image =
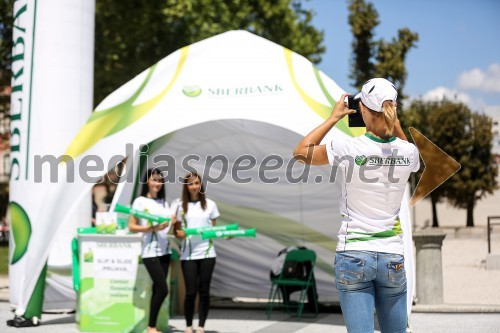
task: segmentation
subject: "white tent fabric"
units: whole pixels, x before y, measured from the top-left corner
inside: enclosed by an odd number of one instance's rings
[[[269,275],[271,264],[278,252],[286,246],[299,245],[313,249],[318,255],[316,278],[321,301],[334,301],[338,299],[333,283],[333,255],[336,243],[336,233],[341,224],[337,203],[340,195],[339,182],[332,184],[328,182],[332,170],[327,166],[310,169],[307,183],[289,183],[306,172],[304,166],[292,159],[292,144],[300,141],[300,136],[288,130],[261,122],[242,120],[219,120],[196,125],[176,131],[150,145],[147,165],[142,168],[153,167],[164,168],[164,173],[167,177],[167,198],[169,202],[180,196],[181,185],[178,179],[186,174],[182,162],[188,155],[200,157],[199,161],[190,160],[189,165],[202,174],[207,173],[213,179],[225,174],[224,179],[217,183],[208,183],[207,195],[217,203],[221,212],[220,221],[224,223],[239,223],[241,228],[257,228],[258,234],[257,239],[216,240],[218,259],[212,285],[212,294],[228,297],[234,296],[264,298],[268,296],[270,284]],[[134,184],[122,182],[116,191],[114,203],[131,204]],[[235,162],[238,158],[245,155],[255,157],[256,166],[249,170],[239,172],[237,177],[233,177]],[[284,164],[280,168],[262,173],[264,158],[273,156]],[[208,171],[207,160],[216,156],[224,156],[227,160],[228,171],[223,171],[223,162],[216,162]],[[153,158],[166,155],[175,157],[176,164],[154,163]],[[249,183],[238,182],[235,178],[252,179]],[[315,184],[316,177],[321,177],[325,181]],[[277,165],[275,160],[268,165]],[[274,177],[277,182],[269,183]],[[137,166],[133,171],[138,172]]]
[[[221,211],[221,223],[239,222],[242,227],[257,227],[257,239],[236,239],[229,241],[217,241],[218,261],[213,283],[213,295],[230,297],[241,296],[265,297],[269,287],[269,271],[272,261],[280,249],[291,244],[305,245],[318,253],[318,264],[316,276],[319,283],[320,300],[337,300],[332,275],[334,253],[339,222],[338,201],[339,196],[338,183],[329,183],[330,167],[311,167],[309,180],[305,183],[291,184],[286,179],[286,167],[291,158],[292,150],[302,135],[306,134],[330,114],[332,107],[343,91],[336,83],[319,71],[305,58],[269,41],[244,31],[231,31],[205,40],[176,51],[120,88],[103,101],[71,144],[66,153],[77,166],[93,164],[106,170],[123,157],[128,156],[128,165],[138,166],[140,145],[149,144],[148,159],[164,152],[176,158],[176,178],[188,172],[181,162],[186,155],[195,154],[200,155],[200,163],[193,160],[188,163],[202,173],[206,171],[205,162],[209,156],[220,154],[228,158],[229,172],[237,157],[247,154],[255,156],[257,164],[253,169],[241,172],[241,177],[255,177],[249,184],[237,184],[229,174],[218,184],[208,184],[208,196],[216,201]],[[91,188],[92,183],[76,176],[74,183],[59,183],[59,188],[48,197],[50,219],[64,223],[82,195]],[[277,184],[266,184],[258,179],[259,165],[271,154],[282,157],[285,166],[263,173],[269,177],[279,177]],[[361,129],[348,129],[345,118],[329,133],[339,139],[362,134]],[[132,181],[120,184],[115,202],[130,203],[134,185]],[[178,181],[167,185],[168,199],[178,198],[181,185]],[[410,221],[402,219],[407,244],[411,244]],[[215,163],[210,170],[210,175],[215,178],[219,173],[220,163]],[[303,166],[296,165],[292,174],[297,175]],[[46,234],[49,241],[53,235],[55,227]],[[26,288],[32,288],[35,281],[27,281]],[[104,170],[98,170],[92,175],[101,176]],[[41,270],[42,266],[34,263],[33,268]],[[407,252],[407,260],[411,262],[412,254]]]

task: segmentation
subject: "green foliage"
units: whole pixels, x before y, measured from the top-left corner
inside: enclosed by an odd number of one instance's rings
[[[354,38],[352,43],[353,55],[351,62],[351,73],[349,77],[354,80],[354,86],[359,89],[369,79],[373,77],[375,67],[372,61],[375,51],[375,44],[373,41],[374,34],[373,29],[379,24],[378,13],[371,3],[367,3],[363,0],[351,0],[348,8],[350,13],[348,18]]]
[[[0,0],[0,88],[7,86],[10,86],[11,76],[12,48],[13,44],[12,39],[12,32],[13,24],[12,26],[13,14],[13,0]]]
[[[456,132],[465,126],[465,121],[459,117],[464,113],[464,105],[451,103],[446,101],[440,102],[429,102],[416,100],[407,108],[400,118],[402,123],[402,126],[406,131],[407,138],[411,138],[408,128],[413,127],[418,130],[431,141],[451,156],[458,161],[457,156],[460,156],[460,150],[456,151],[457,145],[462,139],[462,135]],[[449,191],[449,185],[452,180],[452,178],[434,190],[430,195],[432,206],[432,227],[438,227],[439,223],[437,215],[437,209],[436,205],[444,199]],[[424,167],[422,162],[421,169],[417,174],[417,179],[421,178]],[[443,126],[433,126],[433,124],[439,124]]]
[[[437,102],[429,102],[416,100],[406,109],[401,120],[404,128],[414,127],[441,149],[461,164],[462,169],[430,194],[433,206],[433,226],[438,226],[437,216],[435,214],[435,204],[445,198],[454,206],[468,209],[467,226],[473,226],[472,212],[476,202],[496,189],[496,181],[497,169],[494,158],[491,153],[492,143],[491,119],[487,116],[474,113],[464,104],[445,100]]]
[[[391,42],[381,39],[377,41],[373,40],[375,27],[380,23],[378,19],[378,13],[372,4],[363,0],[350,0],[349,7],[349,22],[354,38],[352,43],[353,55],[350,78],[353,79],[353,84],[358,90],[369,79],[373,77],[383,77],[388,79],[395,84],[398,89],[398,98],[400,106],[404,96],[403,91],[407,76],[405,64],[406,56],[411,47],[415,47],[419,37],[417,33],[411,31],[407,28],[399,29],[397,38],[393,38]]]
[[[94,104],[97,105],[101,100],[127,81],[169,54],[182,47],[226,31],[239,29],[246,30],[282,45],[306,57],[314,63],[318,63],[325,50],[323,43],[323,33],[315,29],[311,24],[313,12],[302,8],[300,0],[235,0],[231,1],[209,0],[164,0],[160,1],[142,0],[96,0],[96,20]]]
[[[9,183],[7,182],[5,183],[0,183],[0,218],[6,216],[9,200]]]
[[[393,82],[398,89],[398,101],[404,100],[406,96],[404,95],[402,90],[406,83],[407,73],[405,65],[406,55],[410,48],[414,47],[418,39],[418,34],[413,32],[406,28],[398,30],[398,38],[393,38],[390,43],[380,40],[377,44],[377,53],[376,58],[377,62],[375,66],[375,77],[384,77]],[[401,105],[401,101],[397,103]]]
[[[7,246],[0,246],[0,275],[8,275],[9,261],[8,263],[9,253],[9,247]]]
[[[494,156],[491,152],[492,148],[492,119],[486,115],[474,113],[469,114],[464,131],[467,137],[468,144],[460,160],[462,166],[462,170],[457,176],[452,184],[453,189],[448,197],[454,206],[467,209],[467,218],[466,227],[474,227],[473,210],[477,202],[488,194],[492,194],[494,190],[498,188],[496,180],[498,169]]]
[[[10,114],[10,94],[5,95],[1,93],[4,87],[9,87],[11,84],[11,77],[12,49],[13,44],[12,39],[12,32],[13,24],[12,26],[13,14],[13,0],[0,0],[0,120]]]

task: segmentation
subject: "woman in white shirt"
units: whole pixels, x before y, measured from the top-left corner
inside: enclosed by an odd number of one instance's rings
[[[398,216],[405,188],[411,173],[419,169],[419,156],[417,148],[407,141],[397,118],[396,107],[397,91],[392,83],[382,78],[374,78],[364,84],[361,91],[355,98],[359,98],[359,108],[366,127],[366,135],[354,138],[338,135],[325,145],[319,144],[325,136],[345,115],[357,112],[348,108],[344,101],[348,95],[344,93],[336,104],[330,117],[310,133],[299,143],[294,152],[294,156],[299,160],[314,165],[330,164],[339,167],[339,172],[345,173],[340,202],[340,209],[343,220],[338,235],[337,251],[334,263],[337,289],[346,326],[349,333],[374,332],[373,308],[375,308],[382,333],[406,333],[407,320],[406,299],[406,276],[404,266],[404,253],[402,231]]]
[[[196,296],[199,292],[199,323],[196,333],[204,333],[204,327],[209,309],[210,282],[216,261],[216,253],[212,240],[202,240],[201,235],[193,235],[187,236],[183,229],[190,228],[210,227],[216,225],[216,218],[220,215],[217,207],[214,201],[206,198],[201,178],[197,173],[190,173],[185,178],[182,194],[182,198],[175,200],[172,204],[172,210],[174,213],[173,223],[176,237],[182,239],[181,254],[181,262],[186,288],[186,293],[184,305],[185,318],[187,327],[184,333],[193,333],[192,325]]]
[[[159,311],[164,300],[168,294],[167,278],[170,261],[171,251],[167,233],[169,229],[169,221],[154,225],[148,220],[130,215],[128,227],[130,232],[143,232],[143,238],[142,251],[141,258],[153,282],[147,333],[159,333],[156,327]],[[141,195],[134,200],[132,208],[155,215],[167,217],[171,217],[171,212],[168,204],[165,200],[165,195],[164,180],[160,173],[157,169],[148,169],[146,174],[142,181],[142,186]]]

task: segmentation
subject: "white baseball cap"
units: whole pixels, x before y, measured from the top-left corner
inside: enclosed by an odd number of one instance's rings
[[[356,95],[355,98],[360,98],[363,104],[370,109],[377,112],[383,112],[383,102],[387,100],[391,101],[395,104],[397,97],[397,91],[395,87],[391,82],[384,78],[373,78],[364,83],[362,87],[361,92]]]

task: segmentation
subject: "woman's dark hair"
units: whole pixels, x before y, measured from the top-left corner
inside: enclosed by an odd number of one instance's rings
[[[183,188],[182,193],[182,206],[185,214],[187,214],[188,208],[188,204],[191,200],[190,195],[188,188],[189,182],[188,182],[190,178],[198,178],[200,182],[200,185],[199,200],[201,204],[202,209],[205,210],[206,208],[206,200],[205,193],[201,177],[195,172],[192,172],[187,174],[184,178]]]
[[[165,200],[165,190],[164,179],[161,173],[158,169],[154,168],[149,168],[151,169],[148,169],[146,173],[145,173],[141,182],[142,183],[141,196],[146,197],[148,193],[149,190],[148,183],[149,178],[153,175],[160,175],[161,183],[163,184],[160,190],[157,195],[157,198],[160,199]]]

